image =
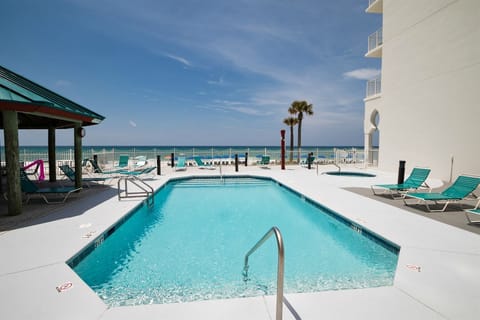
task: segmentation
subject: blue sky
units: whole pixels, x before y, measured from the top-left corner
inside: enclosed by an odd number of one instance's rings
[[[280,144],[280,129],[288,129],[282,122],[288,115],[287,110],[293,100],[306,100],[314,105],[314,115],[303,120],[302,145],[363,145],[363,99],[365,95],[365,82],[379,73],[380,60],[364,58],[368,36],[381,26],[381,16],[365,13],[368,0],[202,0],[150,0],[138,1],[116,0],[3,0],[0,15],[0,64],[106,117],[100,125],[88,128],[83,145],[244,145],[259,146]],[[47,133],[23,130],[20,136],[20,145],[46,145]],[[57,145],[72,145],[71,130],[58,130]]]

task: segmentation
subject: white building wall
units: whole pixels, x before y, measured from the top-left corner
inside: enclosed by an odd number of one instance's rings
[[[398,160],[407,160],[407,174],[413,166],[429,166],[432,170],[432,176],[448,181],[452,170],[453,178],[462,173],[480,174],[480,125],[480,0],[383,0],[383,39],[381,104],[377,107],[380,115],[380,140],[379,169],[394,171],[398,168]],[[370,117],[371,105],[366,101],[365,124]]]

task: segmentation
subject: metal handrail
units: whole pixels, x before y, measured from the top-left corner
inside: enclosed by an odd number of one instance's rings
[[[125,198],[142,197],[146,197],[146,201],[148,206],[152,206],[154,203],[154,199],[153,195],[155,190],[148,184],[137,176],[124,176],[119,178],[117,185],[118,193],[118,199],[120,200]],[[129,181],[139,188],[143,192],[128,192],[128,183]],[[124,182],[125,190],[125,195],[122,195],[122,191],[120,187],[122,181]]]
[[[244,281],[248,281],[248,260],[249,256],[253,253],[267,240],[273,235],[275,235],[277,242],[278,254],[277,277],[277,284],[276,307],[276,320],[280,320],[284,317],[282,316],[283,310],[283,298],[284,276],[284,246],[282,236],[280,230],[274,226],[249,250],[245,256],[243,273]]]

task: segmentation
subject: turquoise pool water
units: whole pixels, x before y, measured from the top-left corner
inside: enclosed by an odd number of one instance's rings
[[[285,293],[372,287],[392,285],[398,256],[398,248],[379,239],[309,200],[270,180],[247,178],[227,178],[222,182],[218,179],[192,179],[170,182],[156,194],[154,208],[142,206],[120,225],[110,230],[83,253],[72,259],[69,263],[84,281],[110,306],[168,303],[275,294],[276,288],[277,249],[275,239],[271,238],[249,258],[249,280],[245,283],[242,276],[243,260],[246,253],[272,226],[277,226],[282,233],[285,247]]]

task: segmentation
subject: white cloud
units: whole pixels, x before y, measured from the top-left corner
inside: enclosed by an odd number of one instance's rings
[[[179,62],[189,67],[192,66],[191,62],[186,59],[182,57],[178,56],[172,54],[164,53],[164,57],[165,56],[169,58]]]
[[[380,71],[379,69],[375,69],[361,68],[363,69],[358,69],[344,73],[343,75],[348,78],[350,78],[362,80],[369,80],[374,78],[379,75],[380,75]]]
[[[241,106],[237,107],[232,107],[234,106],[230,107],[225,107],[225,109],[234,111],[245,114],[249,115],[262,116],[266,116],[272,114],[271,112],[265,112],[254,108]]]
[[[219,100],[213,100],[214,105],[204,106],[198,106],[201,108],[218,111],[228,112],[232,111],[235,112],[249,115],[254,116],[269,116],[274,113],[270,110],[266,110],[262,108],[254,107],[250,106],[253,104],[246,102],[239,101]]]

